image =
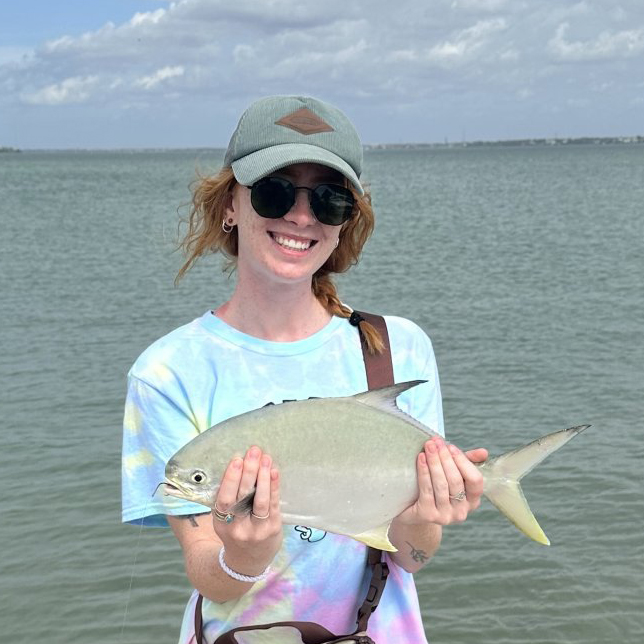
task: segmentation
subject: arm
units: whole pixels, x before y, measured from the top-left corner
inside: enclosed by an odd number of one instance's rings
[[[128,394],[125,413],[123,447],[123,492],[124,520],[139,522],[147,516],[158,522],[158,516],[165,516],[183,550],[186,572],[191,584],[210,600],[221,602],[239,597],[252,588],[252,583],[240,582],[227,575],[219,566],[218,555],[223,543],[226,548],[224,559],[229,568],[241,574],[254,577],[263,572],[270,563],[281,544],[282,530],[279,508],[279,473],[271,467],[271,458],[255,448],[242,459],[232,460],[222,479],[217,500],[219,509],[226,509],[257,487],[254,505],[255,515],[262,517],[270,514],[270,520],[259,520],[249,516],[240,516],[229,526],[215,519],[205,506],[158,494],[150,500],[150,496],[164,476],[165,463],[181,446],[198,434],[200,428],[191,410],[191,403],[183,391],[182,383],[164,382],[164,390],[131,375],[128,380]],[[261,466],[263,458],[269,459]]]
[[[223,477],[216,501],[217,508],[224,512],[256,487],[252,514],[237,517],[229,524],[217,518],[215,513],[182,517],[168,516],[168,521],[183,550],[186,573],[192,585],[205,597],[220,603],[241,597],[253,586],[252,582],[239,581],[228,575],[220,566],[218,556],[221,548],[225,546],[225,562],[229,568],[238,573],[253,577],[261,574],[270,564],[281,545],[282,535],[281,515],[279,509],[279,472],[271,467],[272,463],[269,455],[263,455],[257,447],[251,447],[244,458],[232,459]]]
[[[196,589],[203,595],[216,602],[223,602],[242,595],[252,586],[247,583],[236,581],[224,573],[218,562],[218,552],[222,545],[213,528],[213,520],[210,514],[181,516],[167,516],[168,522],[180,544],[183,551],[186,573],[191,584]]]
[[[453,445],[448,445],[439,437],[426,441],[424,451],[419,454],[416,462],[419,487],[419,496],[416,502],[395,518],[390,527],[390,541],[398,548],[398,552],[392,554],[390,559],[409,572],[416,572],[425,565],[438,549],[442,535],[442,526],[465,521],[470,511],[479,507],[483,486],[482,476],[473,463],[484,461],[487,457],[487,451],[483,449],[473,450],[465,454]],[[457,496],[462,490],[466,497],[459,501]]]

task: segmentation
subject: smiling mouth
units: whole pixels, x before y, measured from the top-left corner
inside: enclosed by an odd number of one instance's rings
[[[307,239],[297,239],[276,233],[270,232],[271,238],[281,247],[291,250],[306,251],[313,247],[317,242],[317,240]]]

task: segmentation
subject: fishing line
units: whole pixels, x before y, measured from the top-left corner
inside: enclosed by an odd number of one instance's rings
[[[149,503],[149,498],[146,502],[143,514],[140,520],[140,526],[135,546],[135,552],[130,579],[123,619],[119,640],[123,642],[124,633],[131,596],[136,565],[140,548],[140,542],[143,529],[144,521],[147,511],[147,507]],[[153,498],[157,488],[150,498]]]

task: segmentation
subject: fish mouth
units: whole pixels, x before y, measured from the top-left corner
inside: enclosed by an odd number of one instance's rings
[[[176,484],[171,482],[166,479],[158,484],[152,496],[154,496],[160,487],[164,485],[164,495],[169,496],[174,496],[180,498],[185,498],[186,494],[186,491]]]

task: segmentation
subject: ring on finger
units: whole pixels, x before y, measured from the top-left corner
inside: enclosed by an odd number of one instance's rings
[[[461,490],[461,491],[454,495],[449,495],[449,499],[457,501],[462,501],[466,498],[466,494],[465,490]]]
[[[215,501],[214,508],[214,514],[216,519],[220,521],[227,523],[225,524],[230,524],[235,519],[234,514],[228,512],[224,512],[220,510],[217,505]]]
[[[228,524],[232,523],[235,517],[232,513],[223,513],[216,510],[215,510],[214,514],[216,519],[225,523]]]
[[[266,512],[268,513],[264,516],[260,516],[251,511],[251,515],[255,518],[259,520],[265,520],[269,518],[270,514],[270,512]]]

